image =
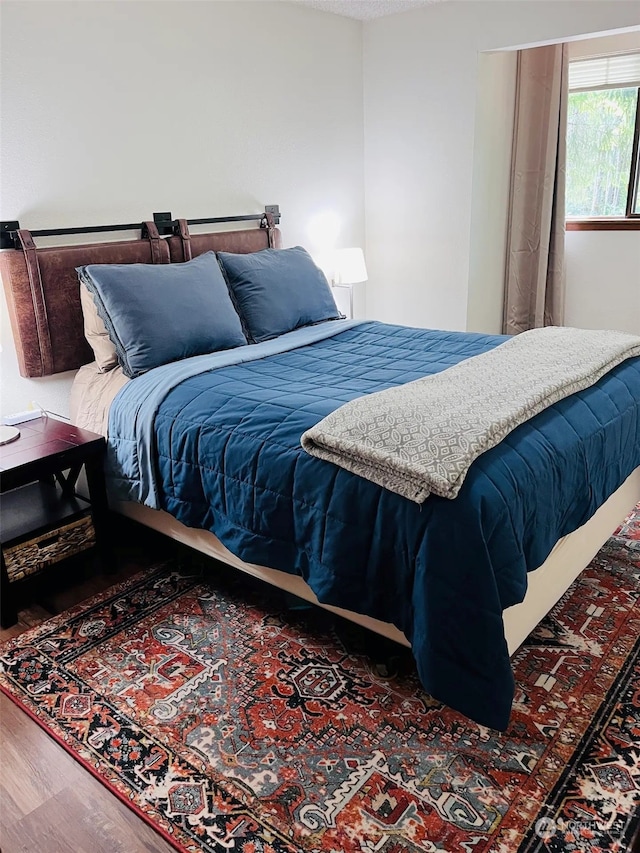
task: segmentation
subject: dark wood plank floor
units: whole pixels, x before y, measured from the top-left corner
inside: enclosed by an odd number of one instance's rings
[[[5,695],[0,693],[0,852],[5,853],[168,853],[175,849],[100,783]],[[100,573],[95,560],[77,560],[65,569],[65,581],[57,574],[55,566],[25,590],[18,624],[0,632],[0,642],[15,636],[71,606],[134,574],[146,566],[169,556],[166,539],[125,520],[114,520],[114,536],[118,544],[118,568],[114,575],[105,576]]]

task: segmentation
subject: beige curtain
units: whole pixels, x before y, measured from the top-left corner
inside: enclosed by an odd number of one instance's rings
[[[568,86],[568,51],[566,45],[552,45],[519,51],[518,59],[507,251],[503,332],[512,334],[547,325],[562,325],[564,316],[565,157]]]

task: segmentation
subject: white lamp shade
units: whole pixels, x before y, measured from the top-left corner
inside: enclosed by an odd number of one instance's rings
[[[344,248],[335,250],[333,254],[333,278],[334,284],[352,284],[367,281],[368,277],[363,251],[361,248]]]

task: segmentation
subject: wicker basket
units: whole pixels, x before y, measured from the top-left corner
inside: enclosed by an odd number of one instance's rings
[[[95,545],[95,532],[91,517],[88,515],[63,526],[11,547],[6,548],[3,552],[9,580],[15,582],[40,571],[48,566],[89,548]]]

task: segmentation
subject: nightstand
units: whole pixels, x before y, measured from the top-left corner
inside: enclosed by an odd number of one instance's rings
[[[108,507],[103,466],[106,443],[104,437],[50,417],[43,417],[20,425],[20,438],[0,447],[0,535],[2,556],[0,580],[0,623],[4,629],[18,621],[12,586],[27,577],[50,568],[59,568],[62,561],[73,555],[97,546],[106,569],[111,556],[107,531]],[[76,482],[84,466],[88,490],[88,500],[76,493]]]

